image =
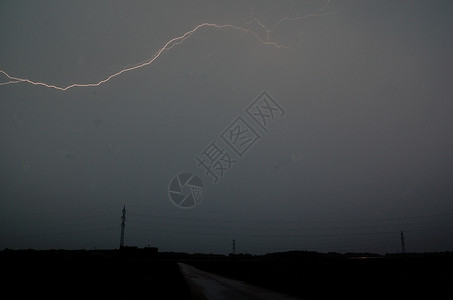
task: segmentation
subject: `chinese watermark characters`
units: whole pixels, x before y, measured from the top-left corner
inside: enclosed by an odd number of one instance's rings
[[[247,107],[244,112],[238,116],[219,134],[219,139],[212,140],[195,158],[196,163],[205,176],[211,178],[212,182],[216,184],[228,173],[262,137],[262,135],[267,133],[272,123],[278,119],[283,117],[286,113],[282,106],[271,97],[268,93],[264,91]],[[199,204],[202,198],[204,191],[204,186],[200,178],[192,173],[182,173],[173,178],[169,186],[169,196],[172,203],[181,208],[190,208]],[[188,190],[184,193],[181,188],[191,180],[193,181]]]

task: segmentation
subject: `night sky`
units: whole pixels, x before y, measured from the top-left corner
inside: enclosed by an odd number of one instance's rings
[[[400,233],[403,229],[407,252],[453,250],[453,1],[341,1],[54,1],[0,1],[0,249],[110,249],[119,247],[122,207],[126,205],[125,245],[153,246],[162,251],[230,253],[233,238],[236,242],[236,252],[256,254],[290,250],[387,253],[400,251]],[[173,205],[168,192],[172,178],[181,173],[192,173],[204,183],[202,201],[188,210]],[[197,161],[213,143],[224,151],[217,158],[235,160],[216,182]],[[152,59],[167,43],[206,22],[227,27],[205,26],[168,45],[151,64],[122,73],[97,86],[61,89],[32,84],[23,79],[63,88],[73,84],[98,83],[113,74]],[[224,139],[239,119],[256,136],[241,137],[243,151],[234,152]],[[263,129],[246,108],[262,102],[262,92],[275,110]],[[181,193],[191,192],[186,185]]]

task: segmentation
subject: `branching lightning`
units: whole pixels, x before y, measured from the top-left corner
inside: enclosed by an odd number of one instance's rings
[[[266,35],[265,39],[259,36],[257,33],[250,29],[229,24],[219,25],[211,23],[201,23],[185,33],[172,39],[167,42],[150,58],[144,62],[128,66],[113,74],[97,82],[89,83],[75,83],[65,86],[59,86],[43,82],[35,81],[27,78],[23,78],[10,75],[5,71],[0,69],[0,73],[7,77],[9,81],[4,82],[0,82],[0,86],[23,83],[64,91],[77,87],[96,87],[101,85],[122,74],[148,66],[154,63],[164,52],[172,49],[176,46],[180,45],[190,38],[196,32],[205,28],[209,28],[218,30],[223,29],[227,29],[245,33],[250,35],[262,44],[278,48],[284,48],[286,47],[271,40],[271,34],[282,22],[291,21],[296,21],[311,17],[326,16],[335,12],[330,12],[328,13],[315,14],[313,13],[307,15],[291,18],[283,18],[276,22],[270,29],[256,18],[246,23],[248,25],[255,23],[265,30]],[[329,0],[321,11],[326,9],[329,4],[330,0]]]
[[[124,73],[150,65],[161,56],[164,51],[170,50],[176,46],[181,44],[192,36],[196,32],[201,29],[206,27],[218,29],[230,29],[247,33],[252,35],[260,42],[265,45],[270,45],[279,48],[285,47],[268,40],[264,40],[261,38],[254,32],[248,29],[228,24],[220,25],[209,23],[202,23],[180,36],[174,38],[170,40],[161,48],[148,60],[140,64],[125,68],[111,75],[100,81],[93,83],[89,83],[83,84],[79,83],[75,83],[64,87],[30,80],[31,79],[17,77],[9,75],[6,71],[0,70],[0,72],[11,81],[0,83],[0,85],[6,85],[20,83],[24,83],[51,88],[63,91],[76,87],[94,87],[99,86]]]
[[[245,22],[249,25],[255,23],[260,27],[266,32],[266,40],[264,40],[268,43],[273,44],[275,43],[271,43],[271,35],[280,24],[284,22],[293,21],[297,21],[308,18],[315,17],[320,17],[330,15],[336,13],[334,10],[333,12],[321,13],[322,14],[317,13],[313,13],[301,16],[295,17],[286,17],[282,18],[275,23],[270,29],[259,20],[256,18],[248,22]],[[328,0],[327,4],[321,11],[325,9],[330,2]]]

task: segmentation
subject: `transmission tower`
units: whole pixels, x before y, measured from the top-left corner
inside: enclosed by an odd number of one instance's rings
[[[121,250],[124,246],[124,233],[125,225],[126,215],[126,211],[125,206],[123,206],[121,220],[122,220],[121,225],[121,229],[120,244],[120,248]]]
[[[235,255],[236,248],[236,244],[235,239],[233,239],[232,244],[232,254]]]
[[[403,256],[406,252],[405,245],[404,234],[402,230],[401,231],[401,253]]]

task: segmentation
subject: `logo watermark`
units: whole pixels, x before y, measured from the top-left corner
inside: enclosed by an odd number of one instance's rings
[[[169,197],[173,204],[180,208],[191,208],[199,204],[203,196],[204,192],[204,186],[202,180],[195,174],[188,172],[184,173],[181,173],[174,177],[170,182],[168,188]]]
[[[263,91],[250,105],[246,107],[245,111],[235,118],[219,135],[219,139],[212,140],[195,158],[196,166],[203,172],[206,177],[210,178],[214,184],[217,184],[234,165],[244,158],[246,153],[262,138],[262,135],[267,133],[272,123],[286,114],[286,112],[279,103],[272,98],[266,91]],[[200,177],[190,172],[185,172],[177,175],[170,181],[168,189],[169,197],[172,203],[179,208],[191,208],[196,206],[201,202],[205,190],[204,185]]]

